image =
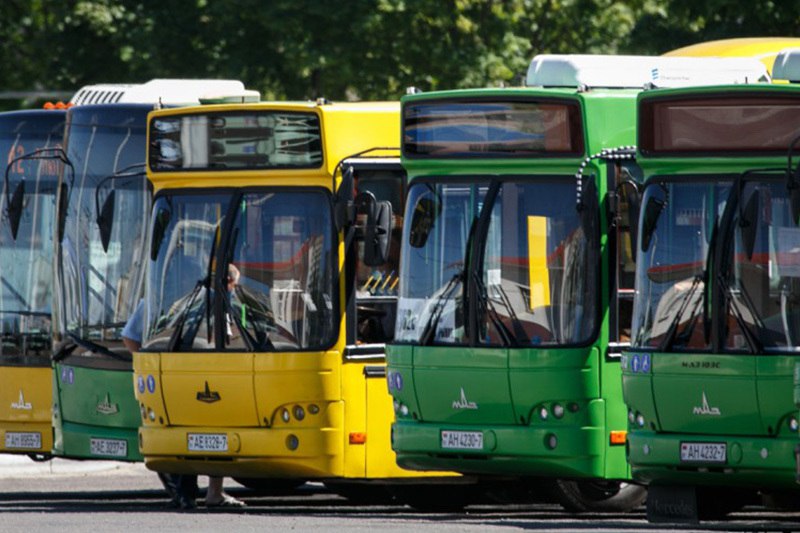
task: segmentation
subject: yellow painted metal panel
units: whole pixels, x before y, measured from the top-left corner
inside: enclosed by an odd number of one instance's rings
[[[48,367],[13,367],[5,366],[0,368],[0,451],[16,453],[50,453],[53,442],[51,419],[53,395],[52,390],[52,369]],[[5,447],[6,440],[5,436],[7,432],[18,433],[40,433],[41,446],[37,448],[19,449]]]
[[[547,217],[537,216],[528,216],[528,251],[530,298],[530,310],[550,305],[550,296],[549,273],[547,262]]]
[[[700,43],[680,48],[667,52],[664,56],[689,57],[752,57],[760,60],[767,68],[770,74],[777,54],[783,49],[795,47],[800,47],[800,38],[780,37],[753,37],[749,38],[739,38],[719,40]]]

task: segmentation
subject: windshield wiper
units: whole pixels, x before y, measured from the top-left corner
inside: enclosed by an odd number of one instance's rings
[[[197,281],[191,292],[187,297],[185,306],[181,311],[179,316],[175,323],[175,327],[167,345],[167,351],[172,352],[176,351],[182,337],[185,324],[192,306],[194,303],[202,288],[206,287],[208,293],[208,289],[207,289],[209,282],[208,277],[206,277]]]
[[[508,303],[501,297],[501,302],[508,312],[514,325],[514,330],[513,334],[503,322],[494,304],[493,300],[489,297],[487,288],[480,276],[477,272],[472,272],[472,278],[478,289],[478,305],[482,314],[486,314],[490,319],[502,338],[504,346],[518,346],[518,335],[516,334],[521,327],[519,327],[518,319]],[[522,330],[522,338],[528,338]],[[503,288],[497,287],[501,292]]]
[[[736,302],[739,300],[733,297],[734,292],[724,274],[720,273],[717,277],[717,281],[728,296],[730,300],[730,306],[735,319],[741,330],[750,349],[751,353],[755,354],[763,351],[763,345],[750,328],[745,320],[741,310]],[[755,322],[755,326],[760,332],[765,329],[762,321],[753,303],[744,287],[740,286],[738,292],[748,311]]]
[[[677,329],[681,322],[681,318],[684,314],[690,303],[692,298],[700,284],[706,278],[706,268],[703,273],[697,275],[693,278],[692,283],[681,301],[677,312],[674,318],[670,324],[666,332],[663,340],[658,351],[669,351],[677,337]],[[695,304],[695,306],[690,317],[692,321],[684,330],[684,332],[688,331],[690,335],[696,316],[697,308],[699,304]],[[681,336],[686,338],[686,332]]]
[[[68,331],[67,335],[75,344],[87,350],[94,352],[125,362],[131,362],[133,358],[116,353],[104,346],[87,339],[85,339],[74,333]],[[54,354],[53,359],[55,359],[56,354]],[[65,354],[62,358],[66,356]]]
[[[424,346],[432,343],[435,331],[445,306],[445,302],[450,299],[450,297],[457,287],[459,282],[463,283],[464,269],[462,268],[449,280],[435,301],[433,308],[425,325],[420,335],[420,344]]]
[[[26,309],[31,307],[22,294],[19,293],[8,281],[5,277],[0,276],[0,282]]]
[[[262,338],[257,338],[250,333],[244,325],[241,319],[235,311],[232,304],[228,298],[223,299],[225,304],[227,316],[231,319],[242,334],[246,346],[249,351],[261,351],[265,350],[275,351],[274,345],[265,331]],[[238,290],[237,286],[234,290]]]

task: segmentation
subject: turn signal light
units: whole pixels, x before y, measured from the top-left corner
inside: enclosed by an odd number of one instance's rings
[[[610,445],[623,445],[626,443],[627,435],[627,431],[623,430],[616,431],[610,431]]]
[[[360,432],[354,432],[349,434],[349,444],[360,445],[365,444],[366,440],[366,433]]]

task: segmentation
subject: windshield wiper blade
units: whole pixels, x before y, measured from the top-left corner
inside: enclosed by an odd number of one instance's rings
[[[18,292],[10,283],[5,277],[0,276],[0,282],[25,308],[30,308],[29,304],[26,300],[23,295]]]
[[[477,272],[473,272],[472,275],[474,282],[479,290],[478,297],[479,297],[478,304],[482,313],[485,313],[490,319],[502,338],[504,346],[516,346],[518,342],[516,337],[502,321],[491,298],[489,296],[486,286]]]
[[[82,338],[74,333],[70,332],[66,334],[75,344],[90,351],[94,352],[125,362],[131,362],[133,358],[116,353],[104,346],[87,339]]]
[[[274,351],[275,349],[274,345],[265,332],[263,339],[257,339],[253,334],[248,331],[235,311],[232,304],[228,298],[223,298],[228,316],[229,316],[241,333],[245,342],[246,346],[249,351],[264,350]],[[238,287],[233,289],[238,291]]]
[[[64,359],[70,355],[78,346],[78,344],[74,342],[63,342],[51,356],[51,360],[56,362]]]
[[[692,298],[700,284],[704,280],[705,274],[705,269],[704,273],[696,275],[692,281],[691,285],[682,299],[677,312],[674,318],[670,324],[659,347],[659,351],[669,351],[677,337],[677,330],[683,316]],[[691,318],[695,317],[698,305],[696,303]]]
[[[455,290],[459,281],[463,283],[464,269],[461,269],[449,280],[435,301],[427,322],[420,335],[420,344],[424,346],[432,343],[435,331],[445,306],[445,302],[450,299],[451,295]]]
[[[750,328],[745,320],[741,310],[737,303],[737,299],[733,298],[733,291],[724,274],[720,273],[717,277],[717,281],[728,296],[730,300],[730,306],[733,312],[734,317],[741,330],[750,349],[751,353],[755,354],[763,351],[763,345]],[[739,287],[739,293],[742,301],[755,322],[755,327],[760,331],[764,331],[764,325],[753,303],[744,287]]]
[[[175,327],[167,345],[167,351],[171,352],[175,352],[181,340],[183,334],[183,330],[191,308],[198,295],[203,287],[207,287],[208,281],[208,277],[197,281],[191,292],[187,297],[186,303],[179,316],[176,321]]]

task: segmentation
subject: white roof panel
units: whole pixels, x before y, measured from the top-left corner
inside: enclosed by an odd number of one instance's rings
[[[172,105],[183,105],[200,104],[200,99],[208,95],[240,94],[246,91],[243,83],[237,80],[193,79],[155,79],[142,84],[102,84],[85,86],[75,93],[70,102],[76,105],[107,103],[138,103]]]
[[[788,80],[794,82],[800,82],[800,48],[786,48],[777,54],[773,67],[773,79]]]
[[[754,83],[770,80],[765,66],[755,58],[707,58],[685,57],[593,55],[538,55],[530,62],[525,85],[547,87],[642,88],[647,86],[664,87]]]

